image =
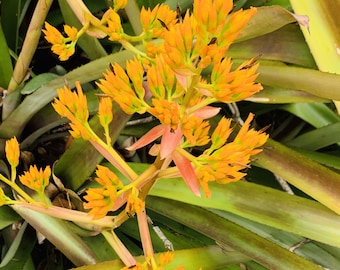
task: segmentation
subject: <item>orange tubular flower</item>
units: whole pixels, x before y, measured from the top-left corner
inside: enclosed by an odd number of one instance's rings
[[[254,59],[245,62],[241,65],[234,71],[230,70],[232,64],[230,58],[225,58],[220,62],[214,65],[211,75],[211,84],[204,84],[204,83],[199,86],[199,91],[208,96],[214,97],[217,101],[221,101],[226,103],[235,102],[246,99],[248,97],[258,92],[263,89],[261,84],[253,82],[259,75],[255,73],[259,65],[254,63]]]
[[[152,104],[153,102],[154,107],[149,109],[148,112],[149,112],[159,119],[160,122],[165,125],[169,125],[171,130],[175,131],[178,127],[180,120],[179,104],[176,102],[172,102],[167,100],[161,99],[152,99]]]
[[[145,202],[140,199],[134,192],[131,192],[128,197],[127,202],[127,204],[125,210],[128,213],[139,213],[145,209]]]
[[[117,176],[110,170],[106,167],[97,164],[96,176],[97,175],[96,181],[103,187],[97,188],[91,188],[87,190],[87,195],[83,198],[88,201],[84,205],[84,209],[91,209],[88,215],[92,215],[94,219],[98,219],[104,217],[108,212],[112,210],[116,201],[117,197],[117,189],[123,188],[123,185]]]
[[[87,195],[83,198],[88,202],[83,204],[85,209],[91,209],[89,213],[88,214],[94,217],[92,218],[95,219],[99,219],[107,215],[108,212],[112,209],[117,198],[117,190],[116,186],[111,185],[101,188],[91,188],[87,190]]]
[[[86,96],[84,95],[79,81],[77,81],[76,86],[77,92],[73,92],[66,86],[57,90],[58,94],[58,100],[56,97],[52,105],[55,110],[60,116],[65,117],[69,119],[71,123],[70,125],[73,131],[71,133],[75,138],[80,137],[86,140],[90,139],[91,135],[86,128],[87,123],[89,115],[87,100]]]
[[[118,64],[116,63],[112,65],[112,71],[107,71],[104,75],[104,79],[100,80],[100,83],[97,84],[100,89],[106,94],[113,98],[119,105],[124,112],[131,114],[137,112],[141,114],[145,112],[149,106],[144,100],[145,94],[145,90],[143,84],[143,78],[144,70],[142,66],[136,58],[134,60],[128,61],[126,66],[127,72]],[[132,85],[130,81],[130,77],[133,83]]]
[[[20,182],[24,185],[35,191],[36,191],[40,194],[44,193],[45,188],[49,183],[49,179],[51,174],[51,170],[50,166],[48,166],[43,170],[41,167],[39,171],[35,164],[34,166],[30,166],[29,171],[24,172],[24,175],[19,176]]]
[[[144,33],[152,32],[152,37],[160,37],[169,29],[175,24],[177,15],[175,11],[171,10],[169,6],[162,4],[158,4],[151,10],[150,8],[146,9],[143,6],[140,14],[140,18]]]
[[[196,69],[194,61],[198,59],[199,55],[192,53],[194,47],[196,46],[195,41],[195,36],[194,29],[195,23],[194,18],[190,16],[188,12],[187,12],[183,20],[184,21],[179,22],[167,31],[164,34],[164,46],[166,53],[166,57],[165,59],[167,63],[177,74],[182,75],[191,75],[195,74],[195,69]]]
[[[127,4],[128,0],[115,0],[113,1],[113,5],[115,9],[116,10],[117,10],[125,8],[125,7]]]
[[[216,0],[212,1],[198,0],[194,1],[193,15],[197,21],[196,28],[198,36],[198,47],[202,47],[208,43],[214,38],[217,45],[218,50],[225,53],[231,44],[236,38],[241,30],[256,12],[256,8],[252,8],[244,11],[240,10],[229,15],[226,20],[225,16],[231,12],[233,8],[233,0]]]
[[[112,106],[112,99],[109,97],[102,97],[104,98],[100,98],[99,104],[98,115],[100,122],[101,126],[106,127],[110,124],[113,119]]]
[[[207,149],[202,155],[198,157],[195,164],[196,166],[196,174],[207,198],[211,196],[208,183],[214,181],[221,184],[238,181],[246,174],[239,171],[247,167],[250,162],[250,157],[262,151],[259,147],[263,146],[269,136],[261,132],[249,129],[250,123],[253,118],[253,114],[250,114],[238,134],[232,142],[226,143],[225,141],[231,133],[230,125],[230,121],[222,118],[212,136],[212,143],[211,148]]]
[[[59,59],[62,61],[68,60],[70,56],[74,54],[75,50],[75,45],[78,38],[78,30],[74,27],[73,27],[66,25],[64,26],[64,30],[67,35],[66,39],[56,28],[49,24],[50,23],[45,22],[45,29],[42,30],[45,35],[45,39],[50,43],[52,44],[52,50],[55,54],[59,55]]]
[[[186,138],[187,142],[186,143],[182,145],[182,147],[186,146],[186,147],[207,145],[206,144],[210,142],[210,138],[208,134],[210,127],[210,125],[208,121],[203,121],[203,119],[195,116],[194,115],[190,117],[183,117],[182,122],[182,126],[181,126],[183,134]]]
[[[50,43],[53,45],[58,44],[63,44],[64,38],[62,34],[54,27],[47,22],[45,22],[45,29],[42,30],[42,31],[45,35],[45,39]]]
[[[17,167],[19,163],[20,151],[19,144],[15,136],[9,140],[6,141],[5,148],[6,157],[9,163],[13,168]]]
[[[123,32],[120,17],[117,13],[117,12],[111,9],[110,8],[107,12],[107,32],[109,36],[109,40],[114,41],[119,40],[121,39],[121,35]]]

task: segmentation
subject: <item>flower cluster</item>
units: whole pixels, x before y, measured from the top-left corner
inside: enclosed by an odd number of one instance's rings
[[[84,204],[84,208],[92,210],[88,213],[96,219],[103,217],[112,209],[115,203],[117,196],[117,190],[122,188],[122,184],[116,175],[106,167],[97,164],[96,176],[97,175],[96,181],[103,187],[95,188],[91,188],[87,190],[87,195],[83,198],[88,201]]]
[[[108,125],[112,120],[112,100],[119,104],[122,110],[129,114],[137,113],[142,114],[146,112],[154,116],[160,121],[160,125],[153,128],[128,149],[136,150],[162,137],[159,148],[153,148],[153,154],[159,155],[161,159],[171,158],[189,187],[196,195],[200,196],[199,183],[207,196],[211,196],[207,184],[212,181],[223,183],[240,180],[244,175],[242,170],[248,166],[251,156],[259,152],[261,147],[267,139],[267,135],[249,128],[249,124],[253,116],[249,116],[233,142],[226,142],[232,130],[230,121],[223,118],[210,136],[210,124],[208,119],[218,114],[219,108],[208,106],[216,102],[232,103],[242,100],[261,90],[262,86],[256,82],[258,64],[255,59],[251,59],[232,69],[233,62],[225,55],[230,45],[244,26],[256,12],[255,8],[229,14],[232,9],[232,1],[217,0],[211,1],[195,0],[192,13],[187,12],[183,19],[165,5],[158,5],[153,9],[142,9],[141,20],[144,32],[141,36],[145,44],[153,43],[148,38],[160,38],[164,41],[159,44],[155,54],[146,61],[139,55],[126,63],[126,69],[122,68],[118,63],[114,63],[97,85],[107,95],[100,99],[99,112],[99,119],[109,143]],[[96,140],[87,123],[88,115],[87,102],[79,83],[76,83],[77,93],[72,91],[67,87],[58,90],[59,99],[55,99],[53,106],[58,113],[71,121],[72,136],[94,141]],[[109,25],[111,35],[120,35],[119,39],[127,38],[123,32],[115,9],[110,9],[103,17],[102,21]],[[112,205],[116,191],[110,185],[104,188],[112,189],[112,194],[108,197],[105,190],[91,191],[88,199],[95,198],[94,192],[101,192],[107,208]],[[184,149],[204,145],[210,146],[200,157],[194,157]],[[202,73],[207,66],[211,67],[211,75],[207,78]],[[95,205],[89,202],[86,207],[94,209]],[[227,19],[223,14],[228,14]],[[98,209],[90,213],[98,212]]]
[[[36,202],[33,198],[26,193],[23,189],[16,184],[16,169],[19,163],[20,151],[19,144],[15,136],[14,137],[6,141],[5,147],[5,151],[7,160],[11,167],[11,180],[7,178],[0,174],[0,180],[6,184],[14,190],[21,198],[27,202],[31,203]],[[47,165],[45,169],[39,169],[34,165],[30,166],[29,170],[24,172],[24,174],[19,176],[19,180],[21,184],[36,192],[39,196],[41,202],[47,204],[46,197],[44,193],[45,189],[49,183],[49,181],[51,174],[51,168]],[[0,205],[7,204],[19,203],[21,201],[13,200],[5,194],[2,188],[0,188]]]
[[[237,181],[245,174],[239,171],[244,169],[250,161],[250,156],[261,150],[255,150],[262,146],[266,140],[267,135],[248,129],[251,115],[240,132],[255,135],[248,141],[242,141],[242,146],[235,142],[227,144],[228,135],[219,136],[220,143],[215,142],[219,130],[224,130],[227,134],[231,134],[230,121],[221,120],[219,126],[212,137],[209,136],[210,126],[208,119],[216,115],[220,109],[208,105],[217,102],[231,103],[242,100],[261,90],[262,86],[256,82],[258,64],[255,59],[251,59],[232,70],[232,60],[225,55],[230,45],[247,22],[256,12],[255,8],[230,14],[226,19],[222,14],[229,14],[232,9],[232,1],[225,1],[219,0],[211,1],[195,0],[192,15],[188,11],[183,18],[174,19],[175,14],[170,11],[168,20],[160,17],[168,7],[160,5],[153,10],[143,10],[143,14],[148,13],[150,19],[142,18],[144,32],[155,32],[154,37],[161,37],[164,42],[154,46],[158,46],[157,52],[146,65],[138,56],[127,62],[125,71],[119,64],[113,64],[111,69],[104,74],[104,78],[97,85],[103,92],[114,100],[128,114],[148,112],[160,121],[160,125],[152,129],[133,145],[128,150],[134,150],[144,146],[161,137],[159,154],[162,159],[169,157],[174,161],[186,183],[196,195],[200,195],[198,182],[203,188],[207,197],[211,195],[206,184],[211,181],[224,182]],[[207,145],[212,142],[207,154],[200,157],[194,157],[183,151],[184,148]],[[211,75],[207,78],[202,75],[202,71],[211,65]],[[236,151],[239,156],[234,153],[228,159],[226,155],[227,151]],[[254,151],[243,151],[242,147],[252,149]],[[157,21],[156,16],[158,11],[160,14]]]
[[[49,24],[50,23],[45,22],[45,29],[41,31],[45,34],[45,38],[48,42],[52,44],[52,48],[51,49],[55,54],[59,55],[59,59],[63,61],[69,59],[69,57],[73,55],[75,51],[75,46],[77,41],[79,37],[78,35],[78,31],[75,27],[71,27],[67,25],[64,26],[64,30],[67,36],[68,37],[64,37],[56,28]]]

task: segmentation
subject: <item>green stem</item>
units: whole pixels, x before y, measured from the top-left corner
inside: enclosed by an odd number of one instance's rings
[[[148,264],[152,264],[150,269],[157,269],[157,265],[154,258],[154,253],[148,225],[146,212],[145,209],[141,212],[137,214],[138,225],[142,243],[144,255],[145,258],[152,261]]]
[[[113,148],[110,144],[105,143],[92,129],[87,122],[84,125],[93,138],[91,140],[90,138],[90,143],[112,164],[119,170],[131,181],[136,178],[139,177],[124,160]]]
[[[18,186],[15,182],[11,181],[5,177],[1,174],[0,175],[0,180],[4,182],[4,183],[8,185],[23,198],[28,202],[34,204],[36,203],[31,197]]]
[[[137,3],[136,0],[129,0],[126,5],[125,9],[124,9],[128,17],[132,27],[136,35],[138,35],[143,32],[142,26],[140,20],[140,11]]]
[[[186,92],[184,99],[182,103],[182,110],[185,110],[187,107],[192,98],[193,95],[196,90],[195,88],[198,83],[199,79],[199,76],[197,75],[192,76],[188,75],[190,76],[186,76],[187,82],[190,77],[191,79],[190,84]],[[199,75],[201,72],[201,70],[199,70],[198,73]]]
[[[48,206],[36,204],[27,203],[23,203],[17,204],[12,208],[29,209],[53,217],[64,220],[72,221],[77,223],[77,224],[81,223],[90,224],[106,228],[113,228],[117,227],[115,221],[115,217],[111,216],[107,216],[103,218],[99,219],[94,219],[85,212],[77,211],[65,208],[54,206],[52,205]]]
[[[112,229],[109,233],[109,231],[104,230],[101,232],[104,237],[106,240],[115,251],[124,264],[130,268],[136,265],[136,261],[129,251],[127,249],[114,232]]]
[[[40,38],[41,34],[41,30],[48,12],[53,1],[54,0],[39,0],[34,11],[29,27],[27,31],[20,55],[14,69],[13,75],[9,84],[8,89],[9,94],[16,89],[22,82],[25,77],[34,54]]]

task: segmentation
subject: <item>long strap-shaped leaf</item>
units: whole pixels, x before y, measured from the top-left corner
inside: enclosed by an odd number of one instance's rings
[[[241,252],[245,255],[269,269],[274,270],[288,269],[293,270],[309,269],[310,270],[316,269],[320,270],[321,267],[277,245],[268,240],[261,237],[203,208],[160,198],[149,198],[148,203],[151,209],[167,216],[208,236],[217,241],[222,245],[227,245]]]

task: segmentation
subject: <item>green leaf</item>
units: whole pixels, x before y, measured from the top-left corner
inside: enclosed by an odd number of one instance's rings
[[[55,79],[59,77],[59,75],[52,73],[44,73],[38,75],[33,78],[27,83],[24,86],[21,90],[20,93],[24,95],[27,95],[32,93],[41,87],[54,79]]]
[[[256,156],[256,163],[263,167],[280,176],[288,182],[315,199],[336,213],[340,215],[340,200],[338,194],[340,194],[340,175],[337,173],[309,159],[297,152],[279,143],[269,139],[265,145],[264,150]]]
[[[340,83],[340,75],[323,72],[316,70],[310,69],[291,66],[285,66],[265,63],[261,63],[258,69],[259,76],[257,80],[263,84],[281,88],[285,88],[287,89],[305,91],[313,95],[318,96],[324,98],[331,99],[340,100],[340,92],[337,90]]]
[[[42,234],[57,248],[74,264],[78,266],[83,265],[93,264],[97,262],[97,260],[93,253],[82,240],[79,236],[74,233],[66,226],[65,221],[54,218],[49,216],[24,207],[19,204],[10,206],[21,216],[33,227]]]
[[[281,88],[262,85],[264,89],[252,96],[246,99],[249,101],[263,103],[281,104],[288,103],[315,103],[317,102],[322,103],[327,103],[331,100],[315,96],[310,94],[306,92],[286,89]]]
[[[4,88],[6,89],[10,81],[13,71],[13,69],[11,59],[9,52],[9,47],[8,49],[6,38],[5,38],[1,24],[0,25],[0,64],[1,62],[0,69],[0,87]]]
[[[253,38],[267,34],[276,30],[286,25],[291,23],[296,22],[296,19],[285,9],[279,6],[265,6],[257,8],[257,12],[251,19],[248,23],[242,30],[236,40],[236,42],[247,40]]]
[[[270,227],[230,213],[225,211],[215,210],[210,210],[213,212],[259,235],[274,242],[275,243],[287,249],[291,249],[293,247],[297,247],[291,251],[318,264],[331,269],[336,269],[339,264],[340,266],[340,256],[334,256],[331,251],[332,250],[328,251],[327,248],[331,248],[337,250],[335,251],[340,251],[339,249],[321,244],[314,241],[306,242],[305,244],[301,244],[301,246],[296,246],[307,239],[290,233]]]
[[[340,140],[339,133],[340,135],[340,122],[336,122],[338,123],[333,124],[310,131],[303,134],[289,141],[287,145],[300,148],[307,150],[316,150],[339,142]]]
[[[239,252],[232,250],[222,251],[220,247],[213,245],[215,246],[210,246],[198,248],[179,250],[174,251],[174,259],[168,264],[163,268],[166,270],[172,270],[184,265],[186,270],[196,270],[202,267],[202,269],[219,269],[228,265],[243,262],[248,260],[248,257],[244,256]],[[118,270],[124,267],[120,260],[116,260],[107,262],[99,263],[95,265],[86,266],[75,268],[77,270],[108,270],[106,269]],[[135,259],[140,262],[144,262],[145,260],[144,256],[140,256]],[[160,254],[154,254],[158,260]]]
[[[298,26],[294,24],[289,24],[277,30],[242,42],[233,43],[228,50],[228,55],[234,58],[238,58],[249,59],[258,56],[262,59],[267,60],[273,60],[307,67],[312,68],[316,68],[316,65],[308,47],[305,42],[304,38]]]
[[[280,108],[291,113],[302,119],[306,122],[315,127],[318,128],[331,124],[339,122],[340,120],[339,116],[334,113],[327,105],[318,103],[303,104],[299,103],[291,103]]]
[[[212,193],[212,199],[195,197],[186,186],[183,180],[179,179],[160,179],[150,192],[150,195],[171,199],[199,206],[227,211],[260,223],[264,224],[315,240],[335,246],[340,247],[339,232],[337,228],[340,226],[340,217],[336,214],[317,202],[297,196],[293,196],[281,191],[248,182],[238,182],[222,185],[211,183],[209,186]]]
[[[14,136],[19,137],[26,124],[38,111],[51,102],[56,95],[56,90],[64,86],[65,82],[65,78],[69,83],[69,87],[74,87],[75,83],[77,80],[83,83],[89,82],[101,78],[103,73],[108,67],[108,63],[113,62],[117,62],[124,66],[126,60],[132,57],[132,53],[127,51],[121,51],[121,52],[114,54],[92,61],[89,63],[71,71],[64,76],[53,80],[46,84],[30,95],[25,98],[22,102],[8,117],[0,126],[0,138],[10,138]]]
[[[7,206],[1,206],[0,209],[0,217],[1,215],[0,222],[0,230],[1,230],[6,227],[21,219],[22,218],[18,215],[12,210]]]
[[[19,0],[15,1],[2,1],[0,8],[1,8],[1,23],[4,34],[9,48],[16,53],[17,52],[18,40],[19,18],[20,14],[21,6],[25,1]],[[1,53],[3,53],[2,50]]]
[[[163,214],[210,237],[215,240],[221,245],[225,245],[238,251],[264,266],[270,269],[294,269],[298,270],[303,269],[321,269],[319,266],[277,245],[272,242],[257,235],[227,220],[220,216],[215,214],[208,210],[203,208],[161,198],[148,197],[147,201],[153,210]]]
[[[36,235],[33,229],[27,227],[26,221],[21,227],[10,247],[6,253],[0,264],[0,269],[22,269],[26,263],[30,258],[31,252],[36,242]]]

